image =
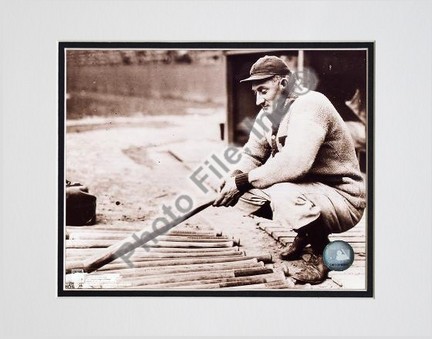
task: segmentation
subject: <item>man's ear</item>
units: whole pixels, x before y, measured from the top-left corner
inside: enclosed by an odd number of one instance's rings
[[[282,78],[280,82],[280,84],[284,89],[286,88],[288,84],[288,80],[286,78]]]

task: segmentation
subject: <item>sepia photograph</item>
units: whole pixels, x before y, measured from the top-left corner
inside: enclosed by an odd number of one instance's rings
[[[57,292],[59,296],[142,296],[373,297],[373,192],[374,42],[220,43],[144,43],[60,42],[58,60],[59,107],[58,244],[58,271]]]
[[[431,242],[432,52],[432,2],[400,0],[361,2],[353,0],[202,1],[181,0],[79,1],[1,1],[2,23],[0,137],[0,226],[1,306],[0,337],[125,336],[151,337],[160,336],[342,336],[428,336],[432,334]]]

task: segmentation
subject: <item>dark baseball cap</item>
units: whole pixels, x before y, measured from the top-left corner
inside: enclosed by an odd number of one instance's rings
[[[266,55],[255,62],[252,66],[250,70],[250,77],[242,80],[240,82],[252,81],[263,80],[271,77],[275,75],[286,75],[290,73],[287,64],[281,59],[279,57]]]

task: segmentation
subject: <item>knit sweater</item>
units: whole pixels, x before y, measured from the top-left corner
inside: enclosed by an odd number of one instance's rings
[[[289,98],[289,109],[282,117],[279,124],[271,121],[276,119],[269,119],[262,110],[258,114],[248,141],[243,148],[243,154],[237,170],[248,173],[248,179],[252,186],[258,188],[266,188],[274,184],[284,182],[312,182],[317,181],[333,187],[351,203],[358,208],[364,208],[365,202],[365,191],[363,179],[360,172],[352,138],[345,123],[327,97],[320,93],[311,91],[295,98]]]

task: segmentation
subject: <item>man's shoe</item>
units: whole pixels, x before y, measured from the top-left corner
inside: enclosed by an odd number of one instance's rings
[[[297,273],[293,275],[293,278],[299,283],[319,284],[325,281],[328,276],[329,270],[324,264],[322,255],[312,255],[310,259],[306,264],[306,267]]]
[[[284,260],[296,260],[300,258],[303,250],[309,243],[309,241],[306,235],[297,235],[287,249],[281,252],[280,254],[280,258]]]
[[[330,242],[330,241],[327,234],[315,234],[310,236],[310,242],[313,253],[317,256],[322,255],[325,248]]]

